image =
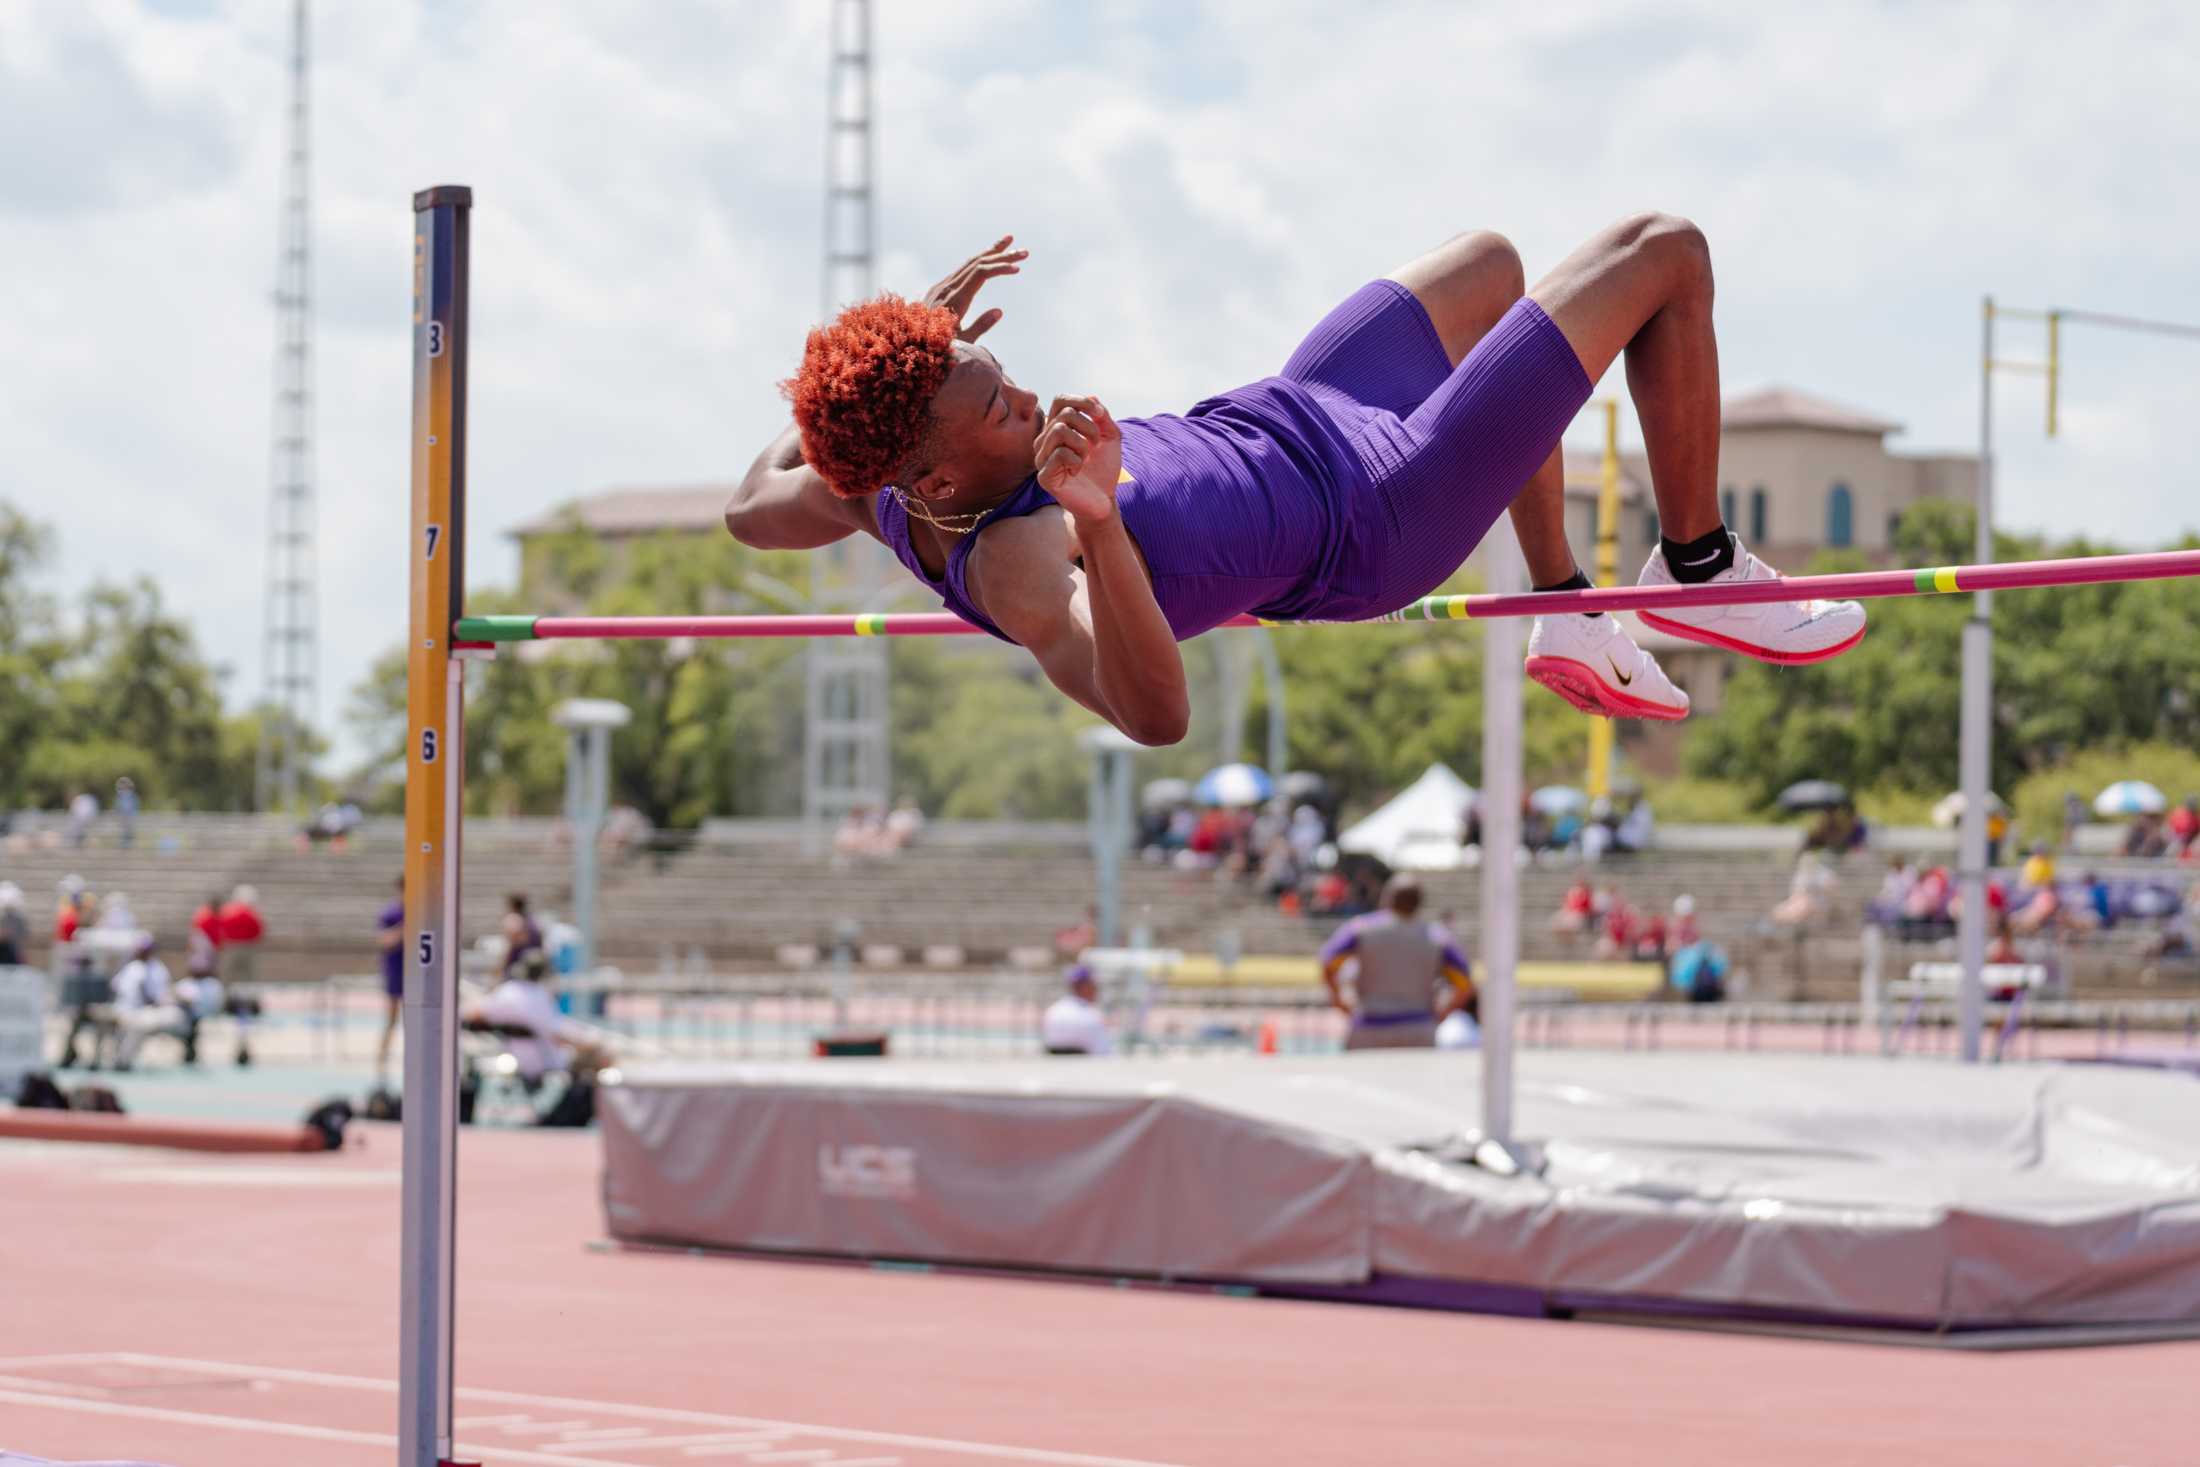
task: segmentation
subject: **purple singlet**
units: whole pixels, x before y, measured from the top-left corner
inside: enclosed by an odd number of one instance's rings
[[[1592,387],[1562,334],[1532,301],[1521,300],[1455,369],[1421,305],[1404,286],[1385,280],[1369,284],[1330,313],[1294,354],[1282,373],[1203,401],[1184,415],[1122,419],[1124,479],[1116,491],[1124,523],[1146,560],[1158,604],[1178,640],[1188,639],[1242,612],[1278,620],[1360,620],[1388,614],[1433,591],[1455,571],[1560,439]],[[972,601],[965,581],[968,552],[989,525],[1054,503],[1033,476],[952,545],[942,580],[927,575],[910,541],[907,512],[890,491],[873,500],[884,543],[954,611],[1002,640],[1010,640]]]

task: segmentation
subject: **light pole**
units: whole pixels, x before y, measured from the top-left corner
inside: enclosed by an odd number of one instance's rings
[[[623,704],[607,699],[579,698],[559,703],[552,713],[552,721],[569,732],[565,812],[573,841],[573,921],[580,934],[579,972],[586,980],[597,967],[597,932],[596,915],[598,843],[605,821],[609,797],[608,755],[611,731],[630,722],[632,712]]]
[[[1958,942],[1962,970],[1958,1007],[1962,1059],[1975,1063],[1982,1054],[1988,865],[1987,832],[1991,746],[1991,592],[1978,591],[1962,636],[1963,670],[1959,767],[1963,804],[1957,877],[1962,898]],[[2061,326],[2068,322],[2200,340],[2200,326],[2084,310],[1999,308],[1990,295],[1983,298],[1976,559],[1982,565],[1993,561],[1992,387],[1995,370],[2041,374],[2045,379],[2046,435],[2053,439],[2058,433]],[[2043,322],[2046,330],[2046,354],[2042,361],[1998,359],[1994,354],[1997,317]]]

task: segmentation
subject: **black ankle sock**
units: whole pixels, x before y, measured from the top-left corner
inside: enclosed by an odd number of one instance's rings
[[[1684,584],[1706,583],[1735,564],[1734,542],[1730,533],[1722,523],[1716,530],[1686,542],[1677,542],[1661,535],[1660,547],[1668,568],[1677,581]]]
[[[1592,589],[1592,584],[1578,568],[1566,579],[1553,584],[1533,586],[1535,592],[1548,592]],[[1601,616],[1602,612],[1589,612],[1588,615]]]

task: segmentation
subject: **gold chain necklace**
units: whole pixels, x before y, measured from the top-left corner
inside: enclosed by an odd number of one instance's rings
[[[920,501],[909,496],[897,486],[890,486],[890,491],[907,514],[935,528],[951,534],[967,534],[991,511],[990,507],[974,511],[936,515]]]

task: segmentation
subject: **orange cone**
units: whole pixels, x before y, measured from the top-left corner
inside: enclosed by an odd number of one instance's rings
[[[1257,1052],[1262,1055],[1276,1055],[1279,1051],[1279,1040],[1277,1026],[1272,1017],[1262,1020],[1258,1035]]]

